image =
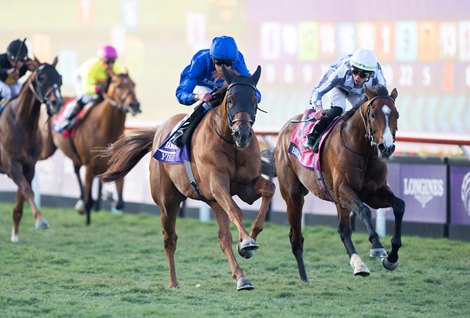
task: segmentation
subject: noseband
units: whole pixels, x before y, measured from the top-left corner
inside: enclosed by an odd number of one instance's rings
[[[395,105],[395,101],[389,96],[375,96],[368,102],[367,109],[367,114],[366,118],[365,118],[361,108],[360,114],[363,121],[366,133],[365,136],[369,141],[371,146],[373,146],[377,145],[377,143],[373,135],[372,126],[371,128],[370,119],[371,105],[376,99],[383,98],[388,99],[392,101],[393,105]]]

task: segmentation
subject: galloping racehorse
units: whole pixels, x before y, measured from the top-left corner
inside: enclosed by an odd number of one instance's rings
[[[201,200],[209,204],[216,216],[219,230],[218,235],[220,246],[228,261],[232,271],[232,277],[237,280],[237,290],[252,289],[253,286],[239,265],[232,251],[232,238],[230,230],[230,222],[234,223],[239,233],[238,251],[242,257],[249,258],[258,246],[255,240],[263,228],[265,216],[270,202],[275,190],[274,184],[261,176],[261,161],[258,141],[252,129],[257,111],[256,85],[259,79],[261,68],[257,68],[256,72],[250,77],[233,75],[223,66],[223,76],[228,84],[224,99],[221,104],[208,112],[197,127],[192,136],[190,151],[190,165],[194,178],[194,183],[189,181],[183,165],[163,163],[152,159],[150,163],[150,182],[152,198],[160,208],[164,245],[168,261],[170,277],[170,289],[179,287],[176,275],[174,254],[176,249],[177,235],[175,231],[175,224],[181,202],[186,198]],[[154,151],[161,145],[172,128],[184,117],[180,114],[172,117],[156,128],[136,131],[120,139],[103,154],[110,159],[110,166],[102,178],[105,182],[120,180],[135,166],[142,157],[150,151]],[[233,195],[237,195],[244,201],[250,204],[262,196],[260,208],[250,233],[244,228],[242,211],[233,199]]]
[[[372,246],[369,256],[382,258],[383,267],[393,271],[398,265],[398,251],[401,246],[401,226],[405,208],[404,201],[394,195],[386,183],[387,167],[383,159],[389,158],[395,149],[395,133],[397,129],[398,112],[394,102],[398,94],[395,88],[389,96],[386,87],[378,86],[370,90],[366,88],[367,101],[343,115],[322,146],[321,157],[321,172],[327,191],[321,189],[314,171],[305,167],[293,156],[288,153],[292,134],[296,126],[290,122],[283,127],[278,137],[274,157],[275,168],[279,181],[281,193],[287,204],[288,221],[291,227],[289,236],[293,253],[297,262],[301,280],[307,281],[303,258],[303,246],[304,240],[301,230],[302,209],[304,202],[304,197],[309,191],[318,197],[335,203],[339,219],[338,232],[349,256],[354,275],[369,276],[369,270],[358,255],[351,239],[350,211],[354,213],[365,223]],[[372,224],[370,210],[365,204],[375,209],[379,208],[392,207],[395,218],[395,231],[391,241],[391,251],[387,254]],[[263,165],[263,171],[269,171],[269,165]],[[301,119],[299,114],[295,119]]]
[[[42,64],[35,58],[36,69],[31,74],[25,83],[18,97],[8,103],[0,117],[0,172],[7,174],[18,186],[16,205],[13,211],[13,225],[11,237],[11,242],[19,242],[19,226],[23,213],[23,206],[25,199],[30,204],[35,221],[36,229],[45,229],[49,226],[34,201],[34,194],[31,187],[31,182],[35,172],[35,166],[41,151],[41,138],[38,126],[41,104],[45,104],[49,116],[58,113],[63,104],[60,88],[62,84],[62,78],[55,68],[58,61],[56,57],[52,65],[46,63]]]
[[[92,185],[94,177],[102,173],[106,170],[106,163],[102,158],[98,157],[94,151],[97,149],[106,147],[116,140],[123,134],[127,112],[130,112],[135,115],[140,112],[140,105],[136,97],[135,88],[135,84],[128,74],[122,74],[116,75],[110,72],[110,82],[106,92],[102,101],[89,110],[86,116],[78,126],[73,137],[65,137],[61,134],[52,130],[52,135],[55,145],[61,149],[67,157],[73,160],[74,169],[80,188],[80,199],[78,203],[79,211],[83,213],[83,201],[86,214],[86,224],[89,225],[91,221],[90,211],[93,204],[92,191]],[[116,187],[118,195],[117,209],[121,209],[124,204],[122,196],[123,188],[123,180],[116,183]],[[85,166],[85,185],[83,186],[79,172],[82,165]]]

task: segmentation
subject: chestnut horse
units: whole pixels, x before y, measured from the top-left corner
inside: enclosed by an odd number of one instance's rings
[[[55,68],[59,59],[55,58],[53,64],[41,63],[35,58],[36,67],[22,87],[19,96],[8,103],[0,117],[0,172],[6,174],[15,182],[18,187],[16,198],[16,205],[13,211],[13,226],[11,236],[11,242],[19,242],[19,227],[23,214],[23,206],[25,200],[30,204],[35,221],[36,229],[45,229],[50,227],[34,201],[34,195],[31,184],[35,171],[35,166],[41,151],[41,136],[39,130],[39,121],[41,105],[45,105],[48,116],[58,113],[63,105],[61,93],[62,78]]]
[[[304,202],[304,197],[309,191],[318,197],[335,203],[339,221],[338,232],[347,252],[355,275],[368,276],[369,270],[358,255],[351,238],[352,231],[350,217],[351,211],[365,223],[372,246],[369,256],[382,258],[383,267],[393,271],[398,265],[398,251],[401,246],[401,228],[405,207],[404,201],[394,195],[386,183],[387,166],[383,159],[388,159],[395,149],[395,135],[397,128],[398,113],[395,103],[398,94],[395,88],[389,96],[386,87],[380,86],[371,89],[366,89],[367,101],[343,115],[322,146],[321,157],[321,172],[328,192],[323,191],[318,184],[315,172],[301,165],[297,159],[288,153],[291,137],[296,126],[289,121],[279,133],[274,155],[274,166],[279,180],[281,194],[287,205],[288,220],[291,228],[289,234],[292,250],[297,262],[301,280],[307,281],[303,257],[303,246],[304,240],[301,229],[302,209]],[[395,231],[391,241],[391,251],[387,254],[380,241],[371,221],[371,212],[368,205],[374,209],[392,207],[395,218]],[[269,171],[269,165],[263,165],[263,171]],[[293,119],[300,120],[300,114]]]
[[[63,153],[73,161],[74,169],[80,188],[80,198],[75,207],[82,213],[86,211],[86,223],[88,226],[91,222],[91,218],[90,214],[93,203],[92,192],[92,186],[94,177],[102,173],[106,170],[106,163],[102,158],[98,157],[94,151],[95,149],[106,147],[116,140],[123,134],[126,120],[126,115],[129,111],[134,115],[140,112],[140,104],[136,97],[135,88],[135,84],[128,74],[122,74],[116,75],[110,72],[110,81],[106,93],[103,94],[104,99],[90,110],[82,121],[77,127],[73,138],[65,137],[61,134],[52,130],[52,137],[55,145],[63,151]],[[123,179],[116,183],[118,198],[116,208],[120,209],[125,205],[122,197],[123,187]],[[79,171],[81,166],[85,166],[85,181],[83,186]]]
[[[266,213],[275,190],[275,185],[261,176],[261,161],[258,141],[252,129],[255,119],[257,108],[256,86],[261,70],[260,66],[251,77],[231,74],[223,65],[223,75],[228,86],[221,104],[208,112],[196,128],[192,136],[190,151],[190,165],[196,182],[190,182],[182,164],[170,164],[150,159],[150,183],[152,198],[160,208],[164,245],[169,267],[170,281],[169,288],[179,287],[176,275],[174,254],[176,249],[177,235],[175,229],[176,220],[181,202],[187,198],[204,201],[211,207],[215,214],[218,225],[218,237],[221,248],[227,259],[232,271],[232,276],[237,282],[237,290],[252,289],[253,285],[240,267],[232,251],[232,238],[230,230],[230,222],[234,223],[238,231],[240,242],[237,246],[239,253],[242,257],[249,258],[258,247],[255,240],[263,228]],[[120,139],[103,154],[110,159],[108,171],[101,176],[104,182],[121,180],[137,163],[140,159],[150,151],[154,152],[163,142],[173,127],[184,117],[183,113],[172,117],[156,128],[135,131]],[[250,204],[261,197],[261,204],[257,215],[252,224],[251,234],[243,224],[243,213],[231,196],[235,195]]]

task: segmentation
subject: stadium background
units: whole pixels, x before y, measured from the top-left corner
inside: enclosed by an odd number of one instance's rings
[[[106,43],[115,45],[137,86],[137,92],[144,113],[128,120],[130,126],[154,125],[175,113],[188,112],[193,108],[179,105],[174,95],[180,72],[197,50],[208,47],[214,36],[225,34],[234,36],[251,71],[259,64],[264,68],[258,87],[264,96],[260,107],[270,112],[258,114],[255,129],[277,131],[289,118],[305,109],[312,89],[329,63],[359,47],[368,47],[376,51],[388,82],[389,89],[396,87],[399,93],[397,104],[400,110],[399,135],[438,137],[445,136],[470,140],[470,8],[465,1],[452,0],[378,1],[372,3],[363,1],[275,0],[200,0],[196,1],[104,0],[35,0],[1,1],[0,49],[14,39],[27,37],[27,46],[40,60],[51,61],[55,55],[60,56],[59,69],[64,78],[63,95],[74,95],[70,76],[77,66],[95,53],[98,47]],[[461,166],[450,166],[445,156],[454,151],[462,152],[455,146],[449,148],[436,145],[441,158],[408,159],[390,164],[389,181],[400,196],[406,200],[408,208],[405,217],[405,233],[416,234],[421,228],[426,235],[470,238],[470,167],[467,160]],[[61,205],[65,199],[71,207],[79,192],[70,161],[58,150],[53,157],[37,164],[38,186],[45,205]],[[124,198],[131,212],[156,210],[148,190],[148,156],[126,178]],[[336,212],[332,204],[308,195],[304,208],[307,223],[336,225]],[[0,200],[13,201],[16,185],[3,173],[0,177]],[[285,222],[285,204],[277,192],[271,208],[279,213],[280,222]],[[407,146],[414,152],[423,145],[398,142],[398,150]],[[199,208],[199,203],[188,199],[188,208]],[[256,202],[253,207],[241,204],[245,210],[258,208]],[[389,223],[393,217],[389,212],[387,218]]]
[[[40,59],[50,61],[56,55],[60,57],[59,67],[64,79],[64,95],[74,94],[70,77],[74,69],[87,58],[94,55],[98,47],[107,42],[115,45],[137,86],[138,95],[144,112],[131,121],[139,123],[158,122],[175,113],[189,112],[191,108],[178,105],[174,95],[180,72],[197,50],[208,47],[214,36],[225,34],[234,36],[252,72],[258,64],[264,67],[259,87],[264,96],[261,106],[270,113],[258,115],[256,127],[277,130],[293,115],[303,111],[307,105],[311,89],[318,81],[323,70],[336,58],[351,52],[357,47],[367,47],[375,50],[382,65],[390,88],[397,87],[399,94],[398,105],[400,109],[400,132],[427,135],[470,135],[470,112],[466,111],[470,102],[470,8],[465,1],[418,0],[414,1],[374,1],[373,6],[361,0],[343,1],[298,0],[294,1],[274,0],[201,0],[197,1],[141,0],[46,0],[0,1],[2,14],[0,48],[5,48],[12,39],[27,37],[30,50]]]

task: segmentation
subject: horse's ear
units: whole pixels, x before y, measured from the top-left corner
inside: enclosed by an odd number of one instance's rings
[[[368,88],[370,87],[365,86],[365,93],[367,97],[368,100],[372,99],[373,96],[373,92]]]
[[[52,63],[52,66],[55,68],[58,62],[58,56],[55,56],[55,57]]]
[[[252,80],[255,85],[256,86],[259,80],[261,73],[261,67],[259,64],[255,72],[251,77]]]
[[[398,95],[397,89],[395,88],[394,88],[391,93],[390,96],[390,97],[395,101]]]
[[[230,72],[226,67],[225,65],[222,65],[222,69],[223,75],[225,79],[228,84],[231,84],[235,75]]]

